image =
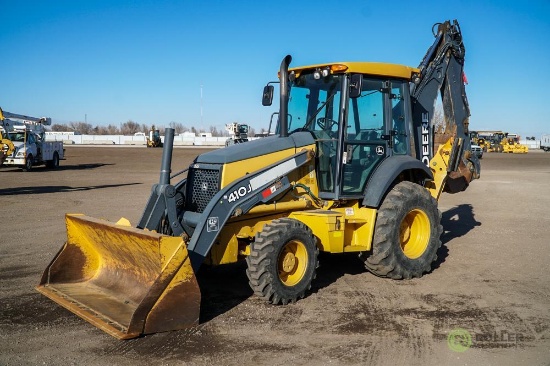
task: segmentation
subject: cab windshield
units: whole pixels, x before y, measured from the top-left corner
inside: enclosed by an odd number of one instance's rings
[[[307,130],[313,132],[317,138],[326,138],[335,137],[338,130],[339,109],[341,94],[342,75],[331,75],[317,79],[314,77],[313,73],[304,73],[290,83],[290,88],[288,108],[288,120],[290,132]]]
[[[14,142],[24,142],[25,140],[25,133],[23,132],[11,132],[7,135],[9,135],[9,139]]]

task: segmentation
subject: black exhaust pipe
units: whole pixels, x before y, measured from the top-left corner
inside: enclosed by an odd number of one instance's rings
[[[163,150],[161,164],[161,168],[159,182],[160,185],[166,185],[170,184],[170,177],[172,154],[173,150],[174,132],[175,130],[172,128],[165,128],[165,136],[163,146]]]
[[[280,67],[280,107],[279,111],[280,131],[279,137],[288,137],[288,73],[288,68],[290,63],[292,59],[291,55],[287,55],[282,61]]]

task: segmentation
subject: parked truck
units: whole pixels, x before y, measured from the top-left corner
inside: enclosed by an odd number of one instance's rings
[[[230,133],[230,137],[226,141],[225,145],[228,146],[240,143],[247,142],[248,140],[248,136],[249,126],[246,124],[241,124],[234,122],[235,123],[226,124],[226,130]]]
[[[2,164],[10,166],[15,166],[20,167],[25,171],[30,171],[34,166],[45,165],[50,168],[58,168],[60,160],[64,160],[64,150],[62,141],[45,141],[45,126],[51,125],[51,118],[42,117],[38,118],[2,111],[0,108],[0,117],[2,132],[3,151]],[[13,148],[9,148],[10,143]]]
[[[546,152],[550,152],[550,135],[546,134],[541,136],[540,145],[540,149],[544,150]]]

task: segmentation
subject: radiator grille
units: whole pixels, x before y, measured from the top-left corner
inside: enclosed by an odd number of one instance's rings
[[[187,198],[188,196],[187,209],[197,212],[202,213],[215,194],[219,191],[220,170],[216,169],[191,168],[189,173],[188,180],[188,190]]]

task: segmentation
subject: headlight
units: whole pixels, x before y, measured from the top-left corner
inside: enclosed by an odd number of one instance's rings
[[[21,150],[17,152],[16,157],[25,157],[25,151],[23,150]]]

